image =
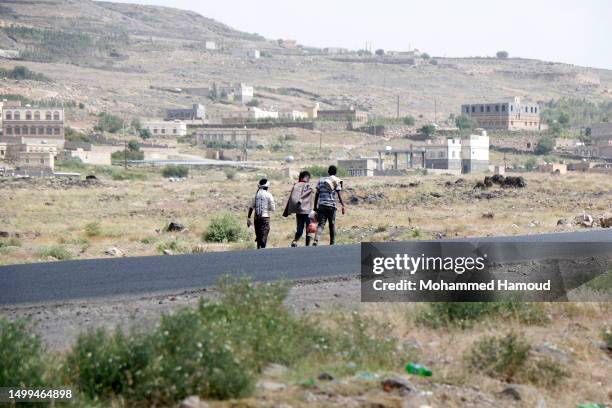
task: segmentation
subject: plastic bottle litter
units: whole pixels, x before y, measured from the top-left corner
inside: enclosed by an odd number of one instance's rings
[[[578,408],[605,408],[604,405],[596,403],[582,403],[578,405]]]
[[[406,366],[406,370],[408,373],[424,377],[427,377],[432,376],[432,371],[425,367],[419,364],[413,363],[408,363]]]

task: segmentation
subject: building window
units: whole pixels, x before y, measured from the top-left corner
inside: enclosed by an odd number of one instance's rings
[[[5,119],[8,120],[12,120],[12,113],[9,111],[8,110],[5,116]]]
[[[6,128],[7,134],[8,135],[12,135],[13,133],[13,128],[9,126],[9,127]]]
[[[40,164],[44,164],[44,159],[40,159]]]
[[[43,135],[44,133],[44,127],[40,126],[38,129],[38,134]]]
[[[505,112],[506,111],[506,107],[507,106],[503,105],[501,107],[502,112]]]
[[[45,120],[52,120],[52,117],[51,112],[47,111],[45,114]]]
[[[16,111],[14,114],[14,120],[20,120],[20,112]]]
[[[60,120],[60,115],[58,111],[55,111],[53,114],[53,120],[58,121]]]
[[[177,130],[175,127],[173,130],[173,134],[177,134]]]
[[[154,134],[157,134],[158,131],[157,128],[154,128],[153,131]]]
[[[51,135],[53,131],[52,127],[47,127],[46,129],[46,133],[47,135]]]
[[[537,113],[537,109],[539,108],[535,107],[534,109],[534,113]]]
[[[26,120],[31,120],[32,118],[32,113],[29,111],[27,111],[26,114]]]
[[[495,111],[498,112],[499,112],[499,105],[496,105],[495,107]]]
[[[37,127],[33,126],[31,127],[30,128],[30,134],[35,135],[36,135],[36,128]]]
[[[484,105],[481,105],[480,107],[480,111],[481,113],[484,112]]]
[[[37,111],[34,114],[34,119],[36,120],[40,120],[40,113],[41,112]]]
[[[15,133],[16,135],[20,135],[21,133],[21,128],[17,126],[16,128],[15,126]]]
[[[474,112],[475,114],[475,108],[476,110],[475,106],[472,106],[471,110],[473,114]]]
[[[55,127],[54,129],[54,133],[55,135],[59,135],[60,133],[60,129],[59,127]]]
[[[164,128],[162,128],[161,131],[162,134],[165,134],[166,129]]]

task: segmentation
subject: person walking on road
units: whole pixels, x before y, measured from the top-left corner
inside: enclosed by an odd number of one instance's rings
[[[307,171],[302,171],[299,175],[299,181],[293,185],[285,209],[283,213],[283,217],[287,217],[292,214],[296,214],[296,233],[290,247],[296,247],[310,221],[310,214],[313,209],[314,190],[310,184],[311,174]],[[310,246],[311,240],[307,233],[306,240],[306,246]]]
[[[270,216],[276,207],[274,199],[272,195],[268,190],[270,184],[268,180],[264,178],[258,182],[258,189],[253,199],[250,204],[247,217],[247,227],[251,228],[251,216],[254,211],[254,227],[256,236],[257,248],[260,249],[266,248],[270,227]]]
[[[320,179],[318,183],[315,198],[314,210],[317,214],[318,221],[318,225],[313,246],[317,246],[326,223],[329,221],[330,245],[334,245],[335,241],[336,227],[335,217],[337,208],[336,200],[336,196],[342,208],[342,214],[345,214],[345,207],[341,195],[343,181],[336,176],[337,172],[337,166],[331,165],[328,169],[328,176]]]

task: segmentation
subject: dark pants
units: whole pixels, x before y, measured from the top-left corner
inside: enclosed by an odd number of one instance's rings
[[[255,216],[254,221],[254,228],[256,236],[257,247],[258,249],[262,248],[266,248],[267,241],[270,228],[270,221],[269,217],[259,217]]]
[[[334,245],[335,241],[335,224],[336,208],[328,206],[319,206],[317,214],[318,221],[318,225],[317,232],[315,237],[315,241],[319,241],[326,223],[329,220],[330,245]]]
[[[300,240],[304,232],[304,230],[308,225],[310,222],[309,214],[296,214],[296,231],[294,239],[296,242]],[[307,245],[309,244],[309,240],[307,238]]]

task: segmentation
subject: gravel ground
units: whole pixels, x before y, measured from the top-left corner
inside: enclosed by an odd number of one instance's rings
[[[124,328],[153,326],[158,320],[161,314],[170,312],[182,307],[197,305],[200,298],[214,298],[219,293],[213,288],[205,288],[197,291],[160,295],[153,294],[148,296],[107,298],[88,300],[81,300],[59,304],[17,306],[0,308],[0,316],[9,318],[28,317],[32,319],[44,342],[48,349],[63,350],[71,345],[80,332],[101,327],[112,328],[118,325]],[[286,302],[288,307],[296,313],[302,313],[321,308],[354,307],[360,303],[360,283],[358,277],[352,278],[338,278],[301,281],[293,281]]]

